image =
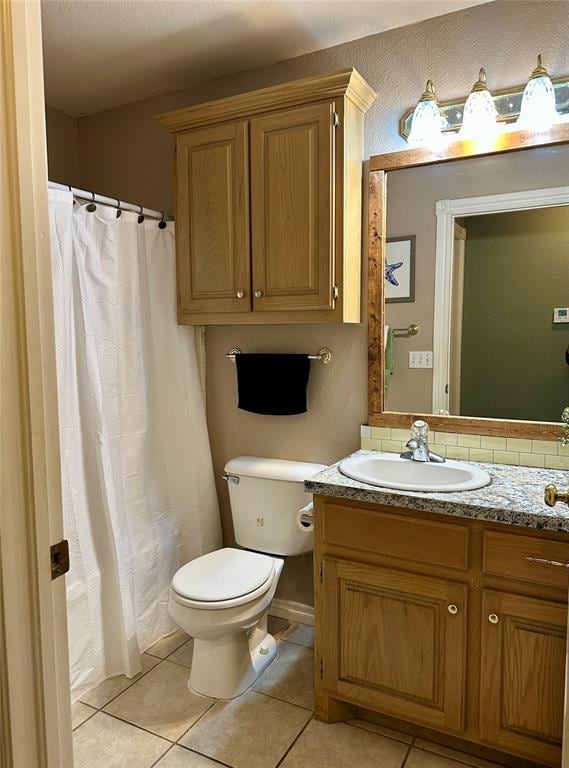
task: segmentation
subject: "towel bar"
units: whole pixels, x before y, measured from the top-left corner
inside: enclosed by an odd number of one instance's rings
[[[327,348],[323,348],[315,355],[308,355],[309,360],[310,359],[318,360],[326,365],[331,361],[333,356],[332,351]],[[241,350],[237,348],[233,348],[224,356],[232,362],[235,363],[236,355],[240,354]]]
[[[420,326],[417,324],[411,324],[407,327],[403,328],[393,328],[394,336],[398,337],[407,336],[413,336],[418,334],[420,330]]]

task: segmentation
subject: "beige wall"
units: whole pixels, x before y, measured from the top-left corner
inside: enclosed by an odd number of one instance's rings
[[[77,120],[63,112],[48,106],[46,110],[46,124],[48,148],[48,172],[50,180],[68,184],[78,186],[80,181],[79,170],[78,133]]]
[[[281,82],[356,66],[380,95],[366,117],[365,156],[403,147],[397,124],[402,111],[415,103],[429,77],[433,78],[442,100],[463,95],[469,91],[481,65],[487,66],[490,86],[496,88],[524,82],[541,51],[554,76],[569,72],[569,16],[566,2],[514,2],[500,1],[366,38],[261,69],[217,80],[200,88],[166,94],[78,120],[81,184],[87,188],[169,211],[173,211],[172,155],[171,140],[152,118],[162,111]],[[209,328],[207,334],[209,423],[216,473],[220,476],[225,460],[242,453],[331,462],[359,447],[359,424],[366,420],[367,357],[365,327],[297,326],[276,328],[253,327]],[[334,361],[328,368],[313,366],[310,387],[310,410],[305,416],[272,418],[238,412],[235,402],[235,373],[223,354],[234,345],[248,351],[315,351],[323,344],[335,351]],[[310,603],[313,597],[308,558],[301,563],[287,563],[279,589],[281,597]],[[226,488],[219,484],[225,532],[231,541]]]
[[[391,327],[406,327],[412,323],[418,323],[421,329],[418,336],[394,339],[394,371],[386,397],[386,408],[395,411],[430,412],[432,407],[432,369],[408,369],[409,352],[413,350],[433,350],[433,340],[436,242],[436,204],[437,200],[481,196],[568,185],[569,181],[569,146],[528,150],[524,152],[390,172],[387,179],[387,232],[389,237],[416,234],[415,302],[387,304],[386,321]]]

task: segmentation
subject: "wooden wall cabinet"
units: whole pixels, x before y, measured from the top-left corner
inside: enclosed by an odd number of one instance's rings
[[[560,766],[565,682],[568,574],[565,570],[527,559],[531,556],[544,560],[569,561],[569,536],[561,534],[493,525],[476,521],[315,496],[316,686],[316,710],[318,718],[331,721],[357,716],[358,707],[385,717],[388,726],[394,718],[447,736],[514,756],[512,765],[520,758],[543,765]]]
[[[361,185],[363,154],[363,117],[376,95],[355,69],[334,74],[294,82],[172,112],[158,118],[163,126],[176,136],[176,222],[178,293],[178,320],[182,324],[361,322],[360,301],[361,275]]]

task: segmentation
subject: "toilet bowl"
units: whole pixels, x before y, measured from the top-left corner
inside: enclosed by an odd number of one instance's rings
[[[173,577],[169,592],[169,612],[178,626],[195,639],[188,687],[194,692],[217,699],[231,699],[244,693],[274,659],[277,653],[277,643],[267,630],[268,613],[285,561],[276,555],[298,555],[312,550],[312,530],[297,525],[297,513],[311,498],[304,491],[304,480],[322,470],[325,465],[250,457],[240,457],[229,462],[225,468],[229,488],[232,514],[237,544],[247,549],[224,548],[201,556],[181,567]]]
[[[186,572],[181,576],[179,570],[170,588],[169,610],[174,621],[194,639],[194,644],[189,686],[196,693],[219,699],[231,699],[245,692],[276,656],[276,641],[267,631],[267,615],[284,564],[284,560],[242,550],[226,548],[201,557],[185,566]],[[207,569],[217,570],[218,590],[211,590],[209,581],[200,581],[190,566],[204,566],[204,560],[207,567],[201,569],[201,578],[206,578]],[[252,584],[255,579],[243,579],[244,570],[250,578],[252,572],[257,573],[260,584],[245,592],[244,588]],[[219,570],[224,574],[223,583],[219,578]],[[210,599],[196,599],[204,596],[204,591]]]

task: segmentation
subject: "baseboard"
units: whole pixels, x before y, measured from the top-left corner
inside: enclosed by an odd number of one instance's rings
[[[304,604],[292,601],[274,598],[269,609],[269,614],[273,616],[313,626],[314,624],[314,607]]]

